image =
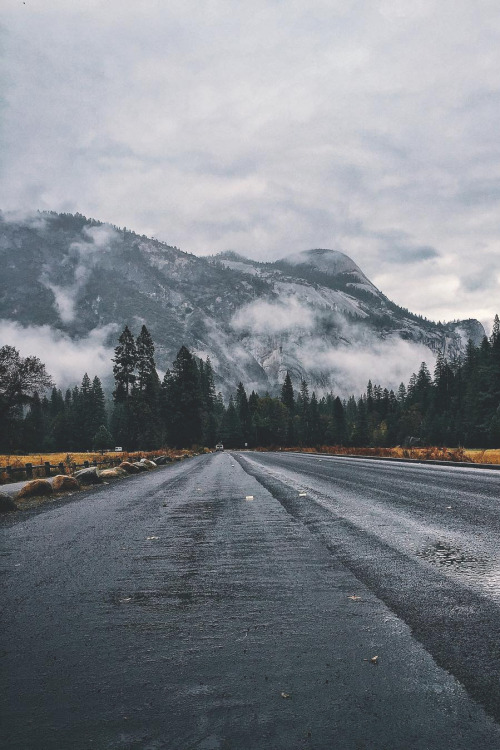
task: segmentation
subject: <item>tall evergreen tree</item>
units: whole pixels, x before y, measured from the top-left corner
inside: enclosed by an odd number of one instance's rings
[[[221,438],[225,446],[232,448],[241,448],[243,443],[244,439],[241,423],[237,407],[232,396],[230,396],[228,407],[223,417],[221,427]]]
[[[45,425],[45,421],[43,415],[42,404],[38,392],[34,392],[28,412],[24,420],[23,441],[25,448],[30,452],[40,451],[44,449]]]
[[[291,379],[288,371],[287,371],[281,390],[281,402],[288,408],[291,413],[293,413],[295,408],[295,398],[294,391]]]
[[[251,415],[247,395],[242,382],[239,382],[236,393],[236,407],[240,423],[243,440],[242,442],[249,443],[251,432]]]
[[[180,448],[189,447],[194,444],[200,444],[202,436],[202,402],[199,373],[195,359],[186,347],[182,346],[178,353],[173,365],[169,381],[166,385],[166,405],[168,434],[170,443]]]
[[[151,335],[144,324],[136,341],[136,364],[137,374],[136,383],[138,391],[143,393],[155,378],[156,370],[156,366],[154,357],[155,349]]]
[[[136,343],[128,327],[127,325],[118,340],[118,344],[115,350],[113,372],[116,386],[113,394],[115,402],[119,403],[125,401],[132,395],[132,391],[136,381],[137,352]]]

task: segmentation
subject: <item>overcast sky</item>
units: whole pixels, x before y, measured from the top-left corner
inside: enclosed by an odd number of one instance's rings
[[[2,75],[0,208],[7,209],[43,209],[77,212],[151,235],[198,255],[230,248],[257,259],[273,259],[311,247],[333,247],[350,255],[378,287],[398,303],[437,320],[475,316],[487,324],[500,307],[500,4],[495,0],[225,0],[2,0]]]

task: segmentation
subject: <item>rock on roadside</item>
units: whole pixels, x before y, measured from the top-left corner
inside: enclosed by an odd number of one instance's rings
[[[140,472],[141,470],[139,467],[134,464],[127,461],[123,461],[119,466],[119,468],[124,469],[127,473],[132,474],[136,474]]]
[[[75,491],[79,489],[79,485],[77,480],[73,477],[65,475],[56,475],[52,481],[52,487],[54,492]]]
[[[21,499],[29,497],[50,495],[53,492],[51,483],[44,479],[36,479],[26,483],[19,491],[16,496],[16,499]]]
[[[111,468],[105,469],[100,472],[100,475],[103,479],[108,478],[122,478],[128,475],[125,469],[118,467]]]
[[[17,506],[11,496],[5,493],[0,492],[0,513],[4,512],[8,512],[17,510]]]
[[[80,485],[89,485],[102,483],[103,480],[101,478],[97,467],[90,467],[77,471],[74,475]]]
[[[148,469],[152,469],[157,467],[157,465],[154,461],[146,459],[147,458],[142,458],[140,462],[141,464],[145,465]]]

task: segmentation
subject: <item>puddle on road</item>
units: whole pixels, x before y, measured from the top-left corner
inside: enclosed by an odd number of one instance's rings
[[[482,557],[478,555],[446,542],[435,542],[416,553],[418,557],[433,565],[437,565],[453,572],[456,577],[477,581],[481,580],[491,567],[491,563],[486,557]]]
[[[491,555],[483,554],[462,548],[457,545],[442,541],[437,541],[416,552],[416,556],[437,567],[448,576],[472,587],[476,590],[485,594],[500,605],[500,559],[493,549]]]

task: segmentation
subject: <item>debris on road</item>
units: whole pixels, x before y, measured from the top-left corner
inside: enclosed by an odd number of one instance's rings
[[[302,491],[300,492],[299,493],[299,497],[306,497],[307,495],[307,493]]]
[[[291,699],[291,694],[285,692],[281,692],[281,697],[284,699]]]
[[[250,501],[254,499],[254,496],[252,495],[247,495],[245,498],[245,500]]]
[[[360,596],[354,595],[350,595],[348,598],[353,601],[362,601],[362,598]]]
[[[375,656],[374,656],[369,659],[364,659],[364,661],[368,662],[374,665],[378,665],[379,660],[379,656],[377,655]]]
[[[146,537],[146,540],[159,540],[160,537],[156,536],[150,536]]]

